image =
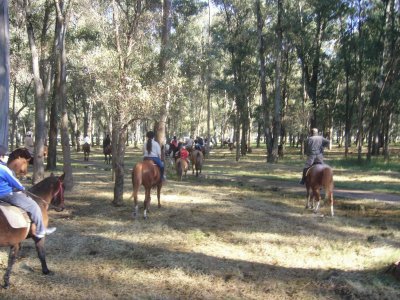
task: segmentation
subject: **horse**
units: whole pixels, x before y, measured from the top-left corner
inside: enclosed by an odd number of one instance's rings
[[[186,177],[187,172],[189,167],[189,165],[186,159],[178,158],[176,162],[176,169],[179,180],[182,181],[183,174]]]
[[[319,208],[320,202],[320,189],[324,187],[325,193],[325,198],[329,199],[330,203],[331,216],[334,216],[333,203],[333,190],[334,186],[333,177],[333,172],[331,167],[325,164],[315,164],[307,170],[305,184],[307,192],[307,197],[306,208],[309,208],[311,198],[313,199],[312,208],[314,207],[314,201],[318,202],[313,212],[317,213]]]
[[[82,149],[84,153],[84,161],[88,161],[89,160],[90,148],[90,144],[86,143],[84,143],[82,147]]]
[[[20,176],[24,176],[27,174],[28,170],[28,165],[33,163],[33,157],[27,148],[17,148],[9,154],[7,164],[9,168],[13,170],[18,177]]]
[[[105,163],[110,165],[111,161],[112,156],[111,158],[112,149],[111,145],[106,145],[108,146],[104,147],[103,151],[105,158]]]
[[[138,210],[138,202],[137,204],[138,196],[138,192],[141,185],[143,185],[145,189],[144,210],[144,219],[147,219],[147,212],[150,208],[151,194],[150,195],[152,187],[157,187],[158,208],[161,208],[160,199],[160,194],[162,186],[162,182],[160,176],[160,170],[158,166],[150,159],[145,159],[145,160],[136,164],[132,171],[132,176],[133,192],[132,196],[134,200],[134,206],[133,217],[136,217]]]
[[[4,288],[8,288],[10,284],[10,279],[11,271],[19,252],[21,245],[20,243],[27,238],[31,238],[34,240],[37,253],[41,263],[42,273],[46,275],[50,273],[50,270],[48,269],[45,257],[45,238],[37,239],[34,235],[37,227],[29,221],[27,222],[25,223],[24,219],[23,212],[26,216],[26,213],[19,209],[17,218],[13,217],[13,220],[22,219],[20,222],[24,223],[16,228],[12,227],[6,217],[6,213],[1,208],[0,213],[0,247],[10,247],[7,270],[4,276]],[[64,173],[62,176],[58,177],[51,175],[24,192],[38,203],[42,212],[44,225],[47,227],[49,218],[47,210],[51,206],[57,211],[62,211],[64,208],[64,185],[63,187]]]
[[[195,150],[191,153],[192,169],[192,174],[194,174],[194,170],[196,170],[196,176],[197,178],[199,173],[201,174],[204,157],[203,153],[199,150]]]

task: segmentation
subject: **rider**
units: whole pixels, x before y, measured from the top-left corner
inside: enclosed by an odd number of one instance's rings
[[[24,140],[24,147],[27,148],[31,155],[33,155],[34,151],[34,144],[32,136],[33,135],[32,131],[27,131]]]
[[[307,171],[314,163],[323,163],[323,147],[329,147],[330,143],[329,140],[318,135],[318,128],[312,128],[311,132],[311,136],[306,139],[305,146],[305,152],[307,156],[306,162],[304,166],[302,179],[299,183],[304,185]]]
[[[189,153],[186,148],[186,146],[182,146],[179,152],[179,154],[180,152],[179,157],[182,159],[186,160],[189,166],[190,163],[189,160],[188,156],[189,158]]]
[[[202,138],[198,136],[197,137],[195,141],[195,148],[199,150],[202,150],[204,143]]]
[[[38,204],[31,198],[24,193],[25,188],[24,188],[8,166],[0,164],[0,200],[8,203],[15,206],[19,207],[24,210],[27,211],[32,221],[36,226],[36,233],[35,235],[37,239],[41,239],[46,235],[53,233],[56,229],[56,227],[52,227],[46,228],[43,222],[42,213],[40,208]],[[5,151],[1,151],[0,155],[5,155]]]
[[[160,146],[157,141],[154,140],[154,131],[150,131],[146,133],[147,141],[145,145],[144,143],[144,159],[148,158],[154,161],[160,169],[160,177],[163,181],[167,179],[166,178],[164,174],[164,165],[162,161],[161,160],[161,150]]]
[[[84,144],[86,144],[90,145],[91,141],[89,137],[90,136],[85,136],[84,141],[83,140]]]
[[[112,143],[111,142],[109,134],[108,133],[106,137],[103,141],[103,150],[108,146]]]

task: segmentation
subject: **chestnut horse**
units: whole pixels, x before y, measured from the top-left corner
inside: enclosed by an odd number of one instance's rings
[[[192,174],[194,174],[194,170],[196,170],[196,176],[197,178],[199,173],[201,174],[203,162],[204,160],[204,156],[201,150],[194,150],[191,154],[192,170]]]
[[[90,144],[86,143],[84,145],[83,143],[82,149],[84,153],[84,161],[88,161],[89,160],[90,148]]]
[[[136,217],[138,210],[138,192],[141,185],[143,185],[145,189],[144,210],[144,219],[147,219],[147,212],[150,208],[151,194],[151,190],[153,187],[157,187],[158,208],[162,207],[161,206],[160,201],[160,194],[162,186],[162,182],[160,178],[160,170],[158,166],[150,159],[145,159],[145,160],[136,164],[132,171],[132,176],[133,192],[132,196],[134,200],[134,207],[133,216]]]
[[[320,202],[320,189],[324,187],[325,193],[325,199],[329,199],[330,203],[331,216],[334,216],[333,203],[333,190],[334,186],[333,177],[333,172],[331,167],[325,164],[315,164],[309,168],[306,174],[305,184],[307,191],[307,197],[306,208],[310,207],[311,197],[313,201],[311,208],[314,208],[314,200],[317,204],[314,210],[316,214],[319,208]]]
[[[111,159],[112,147],[111,145],[107,145],[105,148],[104,146],[103,153],[105,157],[105,162],[106,164],[110,164],[111,163]]]
[[[3,212],[0,209],[0,247],[10,247],[8,266],[4,278],[4,288],[9,288],[11,271],[21,246],[20,243],[27,238],[32,238],[34,241],[38,256],[40,260],[43,274],[49,274],[50,272],[47,266],[45,256],[45,238],[39,239],[35,238],[34,234],[36,230],[36,226],[31,223],[26,224],[29,227],[15,228],[11,227]],[[46,178],[29,189],[25,193],[38,203],[42,212],[44,225],[47,227],[49,218],[47,210],[51,206],[57,211],[62,211],[64,208],[64,189],[63,184],[64,174],[59,177],[51,176]],[[23,218],[22,212],[20,212],[21,218]]]
[[[182,181],[183,174],[186,177],[187,172],[189,167],[189,165],[186,159],[178,158],[176,162],[176,169],[179,180]]]

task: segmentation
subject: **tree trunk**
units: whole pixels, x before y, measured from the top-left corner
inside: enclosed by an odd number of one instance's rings
[[[64,184],[66,190],[72,190],[73,186],[73,177],[71,160],[68,130],[68,114],[67,110],[66,87],[66,59],[65,40],[67,28],[67,11],[63,11],[63,5],[62,0],[55,1],[57,13],[56,21],[59,28],[57,39],[58,41],[57,66],[57,73],[58,78],[56,80],[57,84],[57,95],[59,103],[61,103],[61,123],[60,127],[61,135],[61,140],[63,156],[63,170],[65,174]]]
[[[44,178],[44,158],[43,158],[45,134],[45,112],[46,98],[45,91],[42,80],[40,76],[39,61],[39,56],[34,36],[34,32],[32,22],[31,8],[30,3],[25,6],[27,31],[31,55],[32,68],[34,83],[35,105],[35,134],[34,159],[33,176],[32,181],[34,185]]]
[[[8,4],[8,0],[0,0],[0,144],[8,149],[8,140],[9,98],[10,72],[9,55],[9,21]]]
[[[160,80],[165,83],[168,82],[164,76],[167,66],[169,59],[168,54],[167,56],[168,51],[170,35],[171,27],[170,12],[171,8],[171,0],[164,0],[163,3],[162,28],[161,39],[161,50],[159,62],[159,73],[161,77]],[[159,143],[163,150],[166,142],[166,136],[165,138],[166,128],[166,124],[169,112],[170,100],[169,85],[165,94],[163,95],[164,105],[161,109],[159,119],[156,123],[156,139]],[[164,151],[162,151],[162,161],[164,158]]]
[[[281,129],[281,71],[282,49],[282,35],[283,35],[281,23],[283,9],[282,6],[282,0],[278,0],[278,17],[276,31],[277,29],[277,55],[276,60],[275,83],[275,97],[274,114],[273,137],[273,142],[272,153],[270,162],[278,162],[278,148],[279,140]]]

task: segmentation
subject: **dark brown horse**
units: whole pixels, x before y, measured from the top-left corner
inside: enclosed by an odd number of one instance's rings
[[[151,194],[151,190],[153,187],[157,187],[158,208],[162,207],[161,206],[160,201],[160,194],[162,186],[162,182],[160,179],[160,170],[158,166],[151,160],[145,160],[136,164],[132,171],[132,176],[133,192],[132,196],[134,200],[134,209],[133,216],[136,217],[138,210],[138,192],[141,185],[143,185],[145,189],[144,210],[144,219],[147,219],[147,212],[150,208]]]
[[[27,238],[33,238],[39,259],[40,259],[43,274],[49,274],[49,270],[46,263],[45,254],[45,238],[39,239],[35,238],[34,234],[36,230],[36,225],[29,223],[26,225],[29,227],[13,228],[7,220],[3,212],[0,209],[0,247],[10,247],[8,266],[4,278],[4,288],[8,288],[9,284],[12,267],[18,255],[20,248],[20,243]],[[48,222],[48,214],[47,210],[51,205],[57,211],[62,211],[64,208],[64,190],[63,183],[64,175],[59,177],[51,176],[46,178],[34,186],[26,192],[31,198],[37,202],[41,209],[43,217],[43,223],[47,228]],[[22,213],[20,213],[22,218]]]
[[[111,159],[112,147],[111,145],[107,145],[105,148],[104,146],[103,153],[105,157],[105,162],[106,164],[110,164],[111,163]]]
[[[82,149],[84,153],[84,161],[88,161],[89,160],[90,148],[90,144],[86,143],[84,143],[82,147]]]
[[[311,208],[313,208],[316,213],[318,212],[321,197],[320,196],[320,191],[323,187],[325,191],[325,199],[329,199],[330,203],[331,216],[334,216],[333,203],[333,190],[334,186],[333,177],[333,173],[332,168],[325,164],[316,164],[311,167],[307,170],[305,184],[307,191],[307,197],[306,208],[310,208],[311,197],[313,201]],[[314,204],[315,200],[317,202],[316,207]]]
[[[192,174],[194,174],[194,170],[196,170],[196,176],[197,178],[200,172],[200,175],[202,171],[202,167],[204,159],[203,153],[199,150],[194,150],[191,154],[192,170]]]
[[[176,162],[176,169],[179,180],[182,181],[183,174],[186,177],[187,172],[189,167],[189,165],[186,159],[178,158]]]

